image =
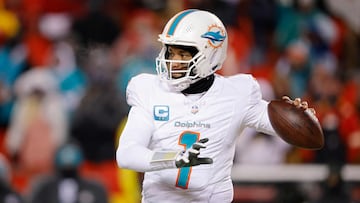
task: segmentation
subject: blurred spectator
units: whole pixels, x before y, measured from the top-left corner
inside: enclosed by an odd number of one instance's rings
[[[147,9],[155,11],[160,11],[166,9],[167,5],[169,1],[159,0],[134,0],[135,4],[139,7],[145,7]]]
[[[13,86],[15,81],[19,75],[23,72],[26,67],[26,51],[23,44],[19,39],[21,26],[19,18],[14,13],[10,11],[5,9],[1,3],[0,6],[0,127],[7,127],[9,119],[15,98],[13,94]]]
[[[79,172],[79,169],[83,161],[83,155],[80,147],[73,143],[66,143],[57,149],[54,160],[55,170],[55,175],[42,177],[37,179],[33,182],[32,189],[30,196],[30,203],[104,203],[108,203],[108,196],[103,186],[99,183],[88,178],[84,178]]]
[[[120,33],[120,29],[119,25],[115,22],[113,18],[105,13],[101,10],[102,2],[99,7],[92,7],[88,14],[79,19],[75,20],[72,27],[72,30],[75,35],[76,40],[81,48],[91,48],[92,46],[102,44],[102,45],[111,46],[117,38]]]
[[[344,164],[346,161],[346,152],[347,148],[346,143],[346,139],[342,136],[341,129],[342,118],[338,109],[338,105],[341,91],[343,88],[338,75],[336,67],[337,67],[336,63],[329,60],[317,60],[312,65],[312,69],[309,80],[306,84],[308,85],[302,97],[305,97],[309,104],[316,109],[316,114],[320,121],[323,131],[325,139],[325,145],[321,150],[313,151],[298,149],[295,150],[295,154],[298,153],[296,159],[301,163],[307,163],[312,162],[326,164]],[[291,158],[295,161],[295,156]]]
[[[336,65],[332,63],[326,63],[329,61],[318,61],[314,65],[310,81],[309,82],[308,93],[314,106],[317,111],[317,115],[319,118],[323,129],[325,140],[325,145],[323,149],[316,151],[315,162],[327,164],[336,164],[341,165],[346,162],[346,152],[347,148],[346,143],[346,139],[341,134],[341,115],[337,108],[338,107],[340,92],[341,94],[342,85],[336,71]]]
[[[360,8],[360,1],[355,1],[347,0],[343,1],[331,0],[324,0],[325,3],[331,13],[342,20],[346,26],[345,32],[345,36],[342,53],[341,58],[342,56],[342,64],[344,69],[349,73],[346,74],[352,74],[352,71],[355,69],[359,70],[360,66],[360,59],[359,55],[360,49],[360,13],[358,12]]]
[[[340,123],[340,127],[339,127],[342,138],[345,142],[347,147],[347,162],[356,164],[360,163],[360,72],[354,72],[348,79],[343,88],[340,96],[338,99],[338,104],[337,108],[339,112],[341,118]]]
[[[121,94],[125,95],[125,91],[127,84],[131,77],[140,73],[156,73],[155,66],[155,62],[154,58],[156,58],[157,54],[161,48],[156,40],[157,34],[161,32],[158,30],[157,17],[153,12],[139,9],[132,12],[132,18],[126,26],[121,38],[116,41],[114,45],[118,60],[122,58],[122,61],[118,61],[119,69],[116,80],[117,86],[121,92]]]
[[[302,203],[307,202],[306,195],[307,194],[304,194],[300,187],[297,183],[293,183],[289,182],[290,183],[286,183],[278,184],[279,190],[279,192],[276,198],[275,202],[284,203]]]
[[[121,61],[121,57],[116,56],[114,49],[115,44],[121,35],[121,28],[112,16],[102,10],[104,5],[96,8],[92,7],[90,13],[82,18],[75,20],[72,31],[75,37],[74,39],[77,43],[76,47],[77,59],[79,67],[86,77],[86,88],[84,93],[81,98],[78,106],[73,113],[71,124],[71,136],[78,141],[84,152],[85,162],[80,172],[86,176],[91,176],[103,184],[109,195],[111,200],[118,198],[123,192],[119,178],[121,174],[115,162],[115,147],[116,133],[118,126],[122,119],[126,116],[128,108],[124,98],[126,96],[116,88],[116,76],[118,72],[119,61]],[[142,34],[147,34],[147,31]]]
[[[79,68],[76,60],[74,50],[71,44],[65,41],[60,41],[55,44],[54,49],[54,53],[59,63],[52,67],[53,71],[54,71],[55,75],[59,81],[59,90],[63,96],[63,100],[66,107],[66,111],[68,113],[70,121],[75,110],[78,106],[82,97],[84,95],[87,84],[87,79],[85,74],[83,70]]]
[[[85,93],[80,102],[79,107],[75,110],[71,128],[71,136],[76,139],[84,150],[84,155],[86,160],[96,163],[104,161],[114,160],[115,156],[115,137],[117,128],[122,119],[127,115],[127,106],[124,102],[124,95],[119,94],[115,86],[116,67],[115,67],[110,63],[109,54],[109,49],[106,47],[98,47],[90,50],[88,54],[84,59],[83,68],[88,78],[87,78],[89,82]]]
[[[275,33],[275,42],[280,50],[284,50],[289,44],[299,40],[309,41],[311,55],[315,57],[321,56],[323,54],[328,52],[332,43],[334,43],[338,35],[338,30],[333,20],[325,13],[318,8],[315,0],[294,0],[292,5],[289,6],[279,3],[279,19]]]
[[[273,35],[278,18],[277,13],[276,7],[277,5],[275,0],[249,0],[249,15],[251,19],[253,25],[254,41],[254,45],[252,48],[252,52],[250,60],[251,60],[251,64],[258,64],[264,62],[266,56],[268,52],[273,51],[269,49],[273,43]]]
[[[11,116],[11,121],[6,136],[6,146],[9,154],[14,162],[16,170],[22,173],[29,179],[41,173],[48,173],[52,171],[52,160],[55,149],[67,139],[68,127],[68,121],[66,115],[65,109],[62,103],[60,95],[57,88],[57,82],[50,71],[45,68],[34,68],[23,74],[16,82],[15,90],[18,97]]]
[[[29,16],[24,27],[23,41],[25,45],[27,53],[27,61],[30,67],[45,68],[51,67],[57,62],[53,56],[53,45],[50,39],[44,34],[40,28],[40,21],[42,15],[40,13]]]
[[[251,50],[254,45],[253,32],[252,28],[252,24],[248,16],[240,16],[238,19],[238,23],[234,26],[227,27],[227,31],[229,43],[228,48],[227,56],[223,65],[222,69],[217,72],[222,75],[231,75],[239,73],[248,73],[250,70],[250,60]]]
[[[82,69],[79,68],[77,61],[75,50],[76,43],[71,31],[73,19],[68,13],[49,13],[42,15],[39,21],[40,32],[53,44],[52,49],[52,55],[54,62],[50,68],[52,69],[56,77],[59,81],[59,87],[60,91],[63,96],[64,103],[70,119],[75,109],[78,105],[80,100],[84,93],[86,85],[86,79],[85,74]]]
[[[104,185],[106,189],[111,196],[121,190],[118,179],[118,168],[115,161],[115,142],[117,129],[119,124],[126,115],[128,107],[125,102],[124,95],[119,93],[115,85],[115,80],[117,69],[110,61],[109,47],[103,46],[91,48],[81,61],[81,66],[86,74],[88,83],[86,91],[74,113],[71,125],[71,137],[77,140],[84,152],[85,162],[81,170],[84,175],[93,177]]]
[[[3,203],[23,203],[24,201],[21,195],[13,188],[12,189],[11,180],[12,176],[11,172],[11,168],[10,164],[7,159],[3,154],[0,154],[0,202]]]
[[[341,173],[341,165],[333,164],[329,164],[329,173],[326,179],[323,184],[324,184],[323,190],[324,189],[322,196],[318,202],[321,203],[351,203],[350,195],[346,189],[345,184],[342,178]]]
[[[339,132],[339,119],[337,115],[329,112],[323,119],[322,123],[324,136],[325,138],[325,143],[324,147],[320,150],[316,151],[315,163],[316,162],[317,163],[342,165],[346,163],[346,147],[344,141],[340,135]]]
[[[311,74],[310,49],[309,44],[304,41],[297,41],[292,43],[287,46],[283,55],[279,58],[275,68],[274,78],[273,82],[275,92],[277,99],[283,95],[288,95],[293,98],[305,96],[304,95],[308,85]]]
[[[216,15],[221,19],[222,19],[225,26],[231,26],[236,24],[237,20],[236,16],[239,14],[238,9],[239,4],[240,4],[245,1],[237,0],[214,0],[210,1],[206,0],[189,0],[188,3],[187,7],[190,8],[201,8],[212,12]]]
[[[339,76],[336,69],[337,66],[335,62],[332,62],[324,60],[319,60],[314,63],[313,62],[313,66],[310,78],[308,84],[307,92],[308,96],[310,96],[312,101],[318,104],[322,104],[318,108],[319,112],[322,112],[323,109],[332,109],[336,108],[336,105],[338,101],[338,98],[341,92],[342,86]]]

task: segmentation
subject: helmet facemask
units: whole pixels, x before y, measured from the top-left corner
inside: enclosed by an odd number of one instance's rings
[[[173,89],[177,91],[181,91],[185,89],[200,79],[199,75],[199,71],[197,71],[197,68],[202,61],[206,58],[200,53],[197,50],[197,54],[192,54],[192,58],[189,60],[176,60],[168,59],[167,45],[165,45],[156,59],[156,66],[157,72],[161,79],[169,83]],[[180,66],[187,68],[178,69],[174,69],[174,63],[182,64]],[[178,47],[182,49],[182,46],[178,46]]]

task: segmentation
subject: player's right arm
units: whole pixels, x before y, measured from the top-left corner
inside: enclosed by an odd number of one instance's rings
[[[151,112],[148,111],[146,107],[146,102],[147,89],[148,86],[142,84],[148,84],[148,77],[141,75],[131,79],[128,85],[126,95],[127,93],[127,101],[131,108],[128,115],[127,122],[120,136],[119,143],[116,154],[116,157],[119,167],[135,170],[141,172],[156,170],[163,168],[168,168],[175,167],[174,162],[163,162],[163,166],[161,167],[152,164],[152,158],[156,153],[148,148],[150,143],[152,134],[155,128],[152,119]]]
[[[148,119],[145,113],[141,108],[135,106],[131,108],[128,117],[127,122],[120,136],[119,143],[116,154],[117,164],[118,162],[119,167],[126,168],[134,170],[141,172],[147,171],[151,169],[150,162],[153,152],[147,148],[150,141],[151,135],[152,130],[153,132],[153,127],[151,123]]]
[[[144,81],[139,81],[140,77],[135,77],[135,79],[131,80],[127,89],[127,102],[131,107],[126,124],[121,134],[116,154],[116,157],[119,167],[130,169],[141,172],[151,171],[171,168],[191,166],[202,164],[209,164],[213,161],[209,158],[199,158],[200,148],[205,148],[204,143],[208,140],[194,143],[192,147],[185,151],[153,150],[148,148],[151,141],[152,134],[155,129],[152,114],[145,108],[146,104],[145,99],[141,97],[146,94],[146,90],[142,89],[143,85],[139,85]]]
[[[212,164],[212,158],[204,158],[198,157],[201,148],[206,148],[205,143],[209,140],[203,139],[194,143],[192,147],[185,151],[153,151],[147,148],[151,137],[151,133],[153,128],[150,120],[146,118],[146,113],[141,110],[141,108],[133,107],[130,111],[127,123],[120,138],[119,145],[116,156],[118,165],[123,168],[126,168],[141,172],[165,169],[168,168],[177,168],[200,165],[201,164]]]

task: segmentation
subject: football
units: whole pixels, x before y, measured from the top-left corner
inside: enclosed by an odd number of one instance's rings
[[[310,109],[299,108],[288,102],[284,100],[272,100],[268,105],[268,113],[270,121],[274,129],[279,136],[286,142],[297,147],[302,148],[315,150],[323,148],[324,143],[324,138],[322,129],[320,124],[316,116],[311,113]]]

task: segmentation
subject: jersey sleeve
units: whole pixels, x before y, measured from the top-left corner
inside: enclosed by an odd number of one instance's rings
[[[257,81],[254,77],[250,76],[250,88],[247,113],[246,114],[244,121],[246,126],[249,127],[253,128],[258,131],[271,135],[276,135],[276,134],[270,122],[267,109],[268,105],[269,102],[266,101],[262,99],[262,96],[259,83]]]
[[[151,112],[146,108],[146,96],[149,93],[141,87],[147,84],[137,79],[131,80],[127,88],[127,102],[131,107],[128,115],[127,122],[119,138],[119,143],[116,154],[116,157],[119,167],[130,169],[141,172],[157,170],[167,168],[174,168],[175,164],[174,161],[170,162],[152,162],[153,158],[156,153],[148,148],[154,128]]]
[[[131,108],[128,117],[127,122],[122,132],[120,137],[119,144],[116,155],[118,165],[123,168],[131,169],[142,172],[145,171],[150,170],[150,162],[153,152],[147,148],[149,141],[151,137],[151,133],[153,128],[152,124],[149,122],[148,117],[144,111],[139,107],[135,106]]]

